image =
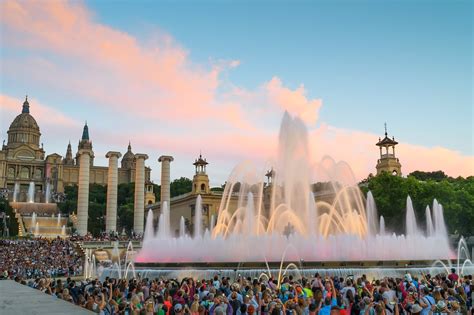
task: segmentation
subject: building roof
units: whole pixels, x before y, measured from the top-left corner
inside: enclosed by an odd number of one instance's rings
[[[82,139],[80,140],[85,140],[89,141],[89,132],[87,122],[86,120],[84,127],[83,128]]]
[[[203,159],[201,154],[200,154],[198,159],[196,159],[194,163],[192,164],[196,166],[200,165],[204,165],[204,166],[208,164],[209,163],[205,160],[207,159]]]
[[[26,96],[24,103],[23,104],[21,115],[20,113],[13,121],[10,126],[9,131],[13,131],[16,129],[31,129],[31,131],[38,132],[39,134],[39,127],[36,121],[32,115],[30,115],[29,107],[29,103]]]
[[[389,146],[396,145],[399,143],[395,141],[394,136],[392,140],[386,135],[384,139],[380,140],[380,137],[379,140],[376,144],[378,146]]]
[[[379,137],[379,141],[375,144],[378,146],[393,146],[398,144],[399,143],[395,141],[394,136],[391,140],[388,136],[387,129],[387,125],[386,123],[384,124],[385,130],[385,137],[381,140]]]
[[[128,148],[126,153],[124,155],[122,159],[123,160],[129,160],[133,161],[135,156],[132,152],[130,141],[128,147]]]

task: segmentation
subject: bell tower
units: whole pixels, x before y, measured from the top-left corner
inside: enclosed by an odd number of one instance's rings
[[[209,180],[208,176],[206,172],[206,167],[209,163],[204,159],[203,159],[201,154],[200,154],[198,160],[197,158],[193,164],[195,167],[195,174],[193,178],[193,182],[192,193],[195,194],[209,194],[210,192],[209,184]]]
[[[379,137],[379,141],[375,144],[379,147],[380,153],[380,158],[378,159],[376,167],[377,171],[377,176],[383,172],[388,172],[394,175],[401,176],[402,174],[401,169],[401,165],[398,159],[395,154],[395,147],[398,143],[393,136],[391,140],[388,136],[386,122],[385,124],[385,137],[381,140]]]

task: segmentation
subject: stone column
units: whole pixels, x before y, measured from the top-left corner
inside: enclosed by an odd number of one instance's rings
[[[87,234],[88,218],[89,185],[90,167],[90,162],[92,151],[87,149],[80,149],[79,152],[80,165],[79,170],[78,190],[77,213],[77,230],[78,234],[82,236]]]
[[[145,203],[144,205],[145,193],[144,189],[145,183],[145,161],[149,157],[145,154],[135,154],[135,162],[136,166],[135,171],[135,184],[134,207],[134,233],[143,233],[144,229],[144,211]]]
[[[175,159],[171,156],[164,156],[166,155],[159,157],[158,161],[162,163],[161,172],[161,205],[163,205],[163,202],[167,202],[169,209],[170,207],[170,163]]]
[[[108,178],[107,185],[107,194],[106,217],[106,231],[108,232],[113,231],[114,233],[117,229],[117,195],[118,173],[118,160],[121,156],[121,152],[110,151],[106,154],[106,158],[109,158]]]

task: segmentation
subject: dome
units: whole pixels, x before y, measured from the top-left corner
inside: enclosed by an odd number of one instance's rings
[[[10,131],[12,131],[12,129],[31,129],[31,131],[34,131],[39,132],[39,127],[36,121],[33,116],[32,116],[28,113],[23,113],[19,115],[18,115],[11,124],[9,130]]]
[[[29,111],[29,103],[26,97],[23,104],[23,108],[21,113],[12,122],[8,131],[8,145],[15,144],[31,144],[39,146],[40,129],[36,121]]]
[[[131,148],[131,144],[129,143],[127,151],[123,156],[121,162],[122,168],[133,168],[133,166],[135,155],[132,153]]]

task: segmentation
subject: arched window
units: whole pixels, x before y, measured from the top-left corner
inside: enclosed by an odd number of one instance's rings
[[[205,191],[206,190],[206,186],[203,182],[203,184],[201,184],[201,191]]]
[[[398,174],[397,170],[393,170],[392,173],[392,175],[398,175]]]
[[[148,205],[151,205],[153,203],[152,200],[149,200],[148,203]]]
[[[28,179],[29,177],[29,168],[25,167],[24,166],[21,170],[20,174],[20,178],[24,179]]]

